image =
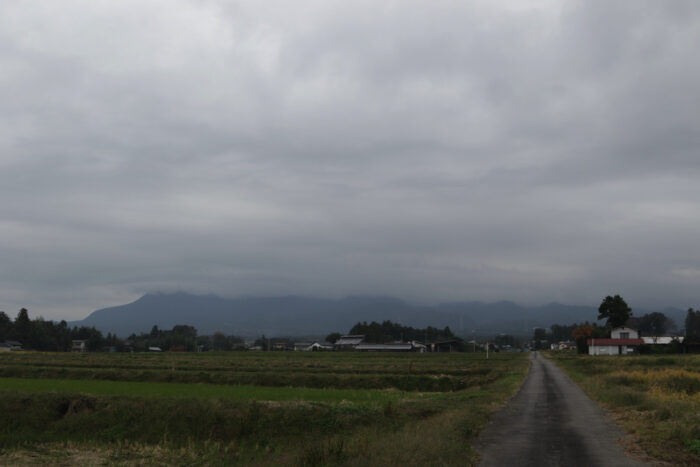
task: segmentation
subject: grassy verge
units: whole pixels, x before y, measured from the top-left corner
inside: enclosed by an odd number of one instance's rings
[[[619,424],[628,432],[634,435],[643,449],[654,458],[677,465],[700,465],[700,356],[686,355],[664,356],[630,356],[594,357],[553,352],[547,355],[567,372],[589,395],[613,412]]]

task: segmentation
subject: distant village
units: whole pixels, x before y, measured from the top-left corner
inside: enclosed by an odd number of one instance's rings
[[[512,335],[502,334],[488,338],[466,340],[453,334],[449,327],[441,329],[430,327],[419,329],[389,321],[356,323],[348,334],[332,333],[321,339],[296,339],[289,337],[261,337],[250,340],[217,332],[211,335],[199,335],[192,325],[176,325],[170,330],[163,330],[154,325],[149,333],[133,334],[123,339],[109,333],[105,336],[93,327],[68,327],[64,321],[57,323],[38,318],[31,321],[25,308],[21,310],[14,321],[0,310],[0,352],[26,350],[76,352],[150,352],[179,351],[184,352],[229,351],[366,352],[508,352],[546,349],[560,351],[572,351],[593,356],[657,353],[700,353],[700,311],[689,309],[681,332],[674,332],[676,325],[662,313],[653,313],[634,318],[629,308],[620,296],[607,297],[601,305],[599,319],[607,319],[605,325],[592,324],[552,325],[549,329],[535,328],[532,338],[518,338]]]
[[[22,309],[13,322],[4,312],[0,312],[0,351],[17,351],[22,350],[88,352],[154,352],[173,351],[188,352],[224,351],[331,351],[384,352],[443,352],[466,351],[471,344],[454,335],[448,327],[441,329],[430,327],[418,329],[386,321],[382,322],[358,323],[351,329],[351,334],[332,333],[322,339],[299,342],[289,337],[267,337],[263,335],[253,341],[217,332],[212,335],[199,335],[195,327],[187,325],[176,325],[170,330],[163,330],[154,325],[149,333],[133,334],[123,339],[109,333],[105,336],[93,327],[68,327],[65,321],[57,323],[40,319],[30,320],[27,309]]]

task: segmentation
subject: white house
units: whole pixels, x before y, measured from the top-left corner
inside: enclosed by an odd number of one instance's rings
[[[640,338],[637,330],[626,327],[621,327],[611,330],[611,338],[589,338],[587,341],[589,349],[589,355],[624,355],[634,353],[637,346],[644,344],[644,340]]]
[[[71,351],[74,352],[86,352],[87,350],[87,341],[85,340],[72,340],[72,344]]]
[[[626,327],[622,327],[614,328],[611,332],[611,339],[637,339],[640,337],[638,331],[632,328]]]

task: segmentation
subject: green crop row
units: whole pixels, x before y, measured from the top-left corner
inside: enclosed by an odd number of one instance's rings
[[[0,392],[15,392],[33,394],[50,393],[79,394],[97,396],[142,396],[157,397],[214,398],[239,401],[296,401],[370,403],[397,403],[400,399],[421,397],[421,394],[386,390],[321,389],[307,388],[250,386],[215,385],[211,384],[163,383],[123,381],[51,379],[0,378]]]
[[[0,371],[0,376],[5,378],[86,379],[117,381],[165,382],[178,383],[202,383],[234,385],[350,389],[396,389],[404,391],[453,391],[484,383],[499,376],[488,374],[470,378],[462,377],[423,375],[390,375],[376,374],[364,375],[344,374],[255,372],[257,373],[190,371],[101,369],[83,368],[70,368],[2,367]]]

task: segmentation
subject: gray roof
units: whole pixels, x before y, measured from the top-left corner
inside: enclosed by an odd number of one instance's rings
[[[395,343],[390,344],[358,344],[355,348],[355,350],[374,350],[395,351],[399,351],[412,350],[413,346],[409,343],[403,343],[399,344]]]
[[[21,342],[17,341],[8,340],[0,343],[0,346],[13,347],[21,347]]]
[[[364,340],[365,336],[363,335],[347,335],[345,336],[341,336],[335,343],[335,345],[356,345],[360,343]]]

